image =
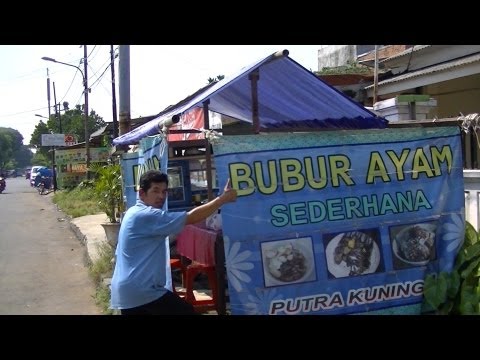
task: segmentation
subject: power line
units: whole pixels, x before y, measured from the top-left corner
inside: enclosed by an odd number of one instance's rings
[[[0,118],[7,117],[15,116],[28,113],[44,110],[48,110],[48,107],[41,107],[43,108],[39,108],[31,110],[24,111],[12,114],[2,115],[0,115]]]

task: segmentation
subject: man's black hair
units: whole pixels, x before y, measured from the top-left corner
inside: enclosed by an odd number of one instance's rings
[[[167,187],[168,187],[168,175],[158,170],[149,170],[141,175],[139,183],[139,188],[143,189],[146,193],[150,187],[151,187],[152,183],[166,183]]]

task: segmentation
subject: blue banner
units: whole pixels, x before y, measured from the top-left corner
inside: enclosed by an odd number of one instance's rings
[[[229,177],[232,185],[238,192],[237,202],[222,207],[223,231],[230,300],[232,314],[383,314],[419,314],[423,297],[423,282],[427,273],[451,270],[464,234],[464,188],[460,130],[455,127],[420,128],[230,136],[224,136],[213,145],[218,179],[224,185]]]
[[[136,203],[138,196],[138,182],[141,175],[148,170],[155,169],[167,173],[168,157],[168,149],[166,139],[161,135],[148,137],[141,140],[139,144],[139,147],[136,152],[122,154],[121,164],[122,172],[124,200],[127,209]]]

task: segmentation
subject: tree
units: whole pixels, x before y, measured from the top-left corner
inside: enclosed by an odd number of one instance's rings
[[[27,167],[32,164],[32,160],[33,154],[29,147],[25,145],[22,145],[22,146],[18,151],[14,152],[13,157],[14,155],[15,168],[23,168]]]
[[[12,140],[10,136],[6,133],[1,130],[5,128],[0,128],[0,169],[3,169],[8,161],[10,160],[12,153]]]
[[[83,105],[78,105],[73,109],[69,109],[64,103],[65,113],[60,115],[60,119],[57,118],[55,114],[52,114],[45,124],[41,119],[35,128],[35,129],[29,144],[42,154],[48,158],[49,147],[42,147],[41,142],[41,135],[44,134],[54,133],[71,134],[75,136],[77,142],[85,142],[85,117],[83,109]],[[88,119],[88,132],[90,134],[106,125],[103,118],[96,114],[94,110],[91,110]]]
[[[0,169],[6,168],[8,163],[10,168],[16,164],[15,155],[22,149],[23,145],[23,137],[16,129],[0,127]]]
[[[43,147],[41,143],[41,135],[44,134],[50,134],[50,131],[46,123],[42,121],[41,119],[37,125],[36,125],[30,141],[30,146],[36,150],[34,158],[38,155],[40,155],[40,154],[44,157],[48,158],[48,153],[49,147]]]
[[[48,167],[51,166],[51,155],[45,155],[44,153],[40,152],[34,154],[31,161],[32,165],[40,165]],[[50,147],[45,147],[48,148]]]

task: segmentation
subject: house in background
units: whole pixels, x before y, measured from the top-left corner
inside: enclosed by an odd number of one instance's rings
[[[459,125],[458,116],[469,118],[469,133],[462,133],[463,142],[465,197],[465,218],[478,230],[480,226],[480,138],[480,123],[480,45],[381,45],[377,47],[378,78],[375,90],[374,77],[363,77],[361,81],[356,81],[350,76],[351,84],[340,83],[338,79],[349,75],[340,67],[359,68],[367,67],[375,71],[375,45],[330,45],[319,49],[319,70],[317,74],[321,79],[334,86],[365,106],[376,106],[373,103],[374,89],[377,95],[377,106],[390,102],[400,112],[402,106],[429,102],[425,99],[432,99],[425,118],[432,122],[436,119],[449,119]],[[325,67],[336,67],[338,71],[333,77],[325,73]],[[411,111],[410,120],[420,121]],[[354,94],[344,90],[354,90]]]
[[[480,99],[480,45],[379,45],[377,50],[378,60],[378,68],[377,101],[394,98],[399,95],[426,95],[436,100],[436,105],[429,111],[428,118],[446,118],[480,112],[478,99]],[[328,45],[318,49],[318,57],[319,71],[315,73],[323,80],[350,96],[365,106],[373,106],[375,53],[375,45]]]
[[[427,95],[436,100],[436,106],[431,108],[428,118],[446,118],[455,117],[463,114],[476,113],[480,112],[480,45],[416,45],[401,52],[379,60],[379,68],[383,71],[388,71],[389,76],[378,82],[377,90],[378,100],[390,99],[403,94],[416,94]],[[365,87],[367,98],[373,98],[374,84]],[[372,66],[371,59],[365,60],[365,56],[361,56],[358,60],[368,66]]]

